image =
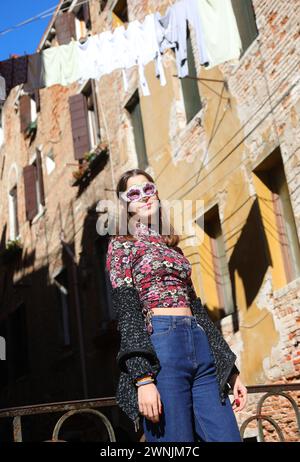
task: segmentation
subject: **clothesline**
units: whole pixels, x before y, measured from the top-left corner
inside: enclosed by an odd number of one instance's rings
[[[155,61],[155,75],[160,78],[161,86],[166,84],[162,59],[163,52],[171,47],[175,52],[178,77],[182,78],[188,76],[187,41],[187,23],[192,26],[195,32],[197,50],[200,64],[208,69],[225,61],[239,58],[242,47],[239,33],[235,17],[230,0],[223,0],[220,4],[219,0],[180,0],[167,8],[163,16],[158,12],[145,15],[143,22],[135,20],[128,23],[126,29],[124,25],[116,27],[113,31],[107,30],[97,34],[88,36],[85,42],[72,40],[68,45],[62,45],[45,49],[37,53],[10,59],[0,62],[0,74],[4,79],[9,89],[16,85],[23,83],[25,91],[51,86],[55,84],[68,85],[76,81],[82,82],[90,78],[99,79],[105,74],[109,74],[116,69],[121,69],[122,73],[125,92],[128,88],[126,70],[137,64],[141,88],[144,96],[151,95],[144,73],[144,67],[151,61]],[[3,96],[3,78],[0,82],[2,91]]]
[[[0,32],[0,36],[14,31],[15,29],[20,28],[35,21],[39,19],[44,19],[50,16],[52,16],[56,9],[57,9],[58,5],[56,5],[38,14],[19,23],[15,25],[1,31]],[[76,4],[76,6],[80,6],[86,3],[89,3],[90,0],[82,0]],[[69,6],[64,8],[60,8],[59,13],[69,10]]]

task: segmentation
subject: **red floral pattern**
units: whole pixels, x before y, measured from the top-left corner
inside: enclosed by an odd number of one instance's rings
[[[108,247],[106,262],[106,267],[109,272],[111,282],[113,288],[123,285],[128,285],[136,287],[139,292],[143,308],[143,313],[149,313],[152,307],[172,307],[191,306],[191,301],[197,297],[191,279],[191,265],[188,259],[184,255],[180,247],[168,247],[160,234],[150,227],[142,223],[138,222],[136,228],[137,241],[129,241],[123,236],[113,236],[110,240]]]

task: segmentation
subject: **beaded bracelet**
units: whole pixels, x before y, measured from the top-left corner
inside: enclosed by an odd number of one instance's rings
[[[148,379],[148,380],[136,382],[136,386],[139,387],[139,386],[151,383],[155,382],[154,381],[153,379]]]

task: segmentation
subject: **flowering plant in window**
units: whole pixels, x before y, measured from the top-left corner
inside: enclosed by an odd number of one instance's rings
[[[102,142],[97,145],[97,147],[92,150],[88,152],[84,153],[82,161],[83,162],[79,164],[78,169],[72,172],[73,177],[77,180],[80,180],[89,175],[92,169],[93,169],[97,162],[97,160],[101,158],[101,154],[107,152],[108,150],[108,145]]]

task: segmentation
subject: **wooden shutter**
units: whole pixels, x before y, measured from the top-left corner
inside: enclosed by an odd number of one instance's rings
[[[76,39],[75,21],[75,17],[73,13],[71,12],[66,12],[68,13],[63,13],[58,16],[55,22],[55,24],[56,34],[59,45],[68,44],[71,40],[72,38]]]
[[[22,95],[20,98],[20,104],[19,108],[20,116],[20,124],[21,132],[24,132],[27,128],[29,124],[31,121],[31,105],[30,96],[28,95]]]
[[[31,165],[24,167],[23,172],[24,178],[25,198],[26,216],[27,220],[32,220],[35,215],[37,214],[38,210],[37,198],[36,193],[36,169],[35,165]]]
[[[39,112],[40,110],[40,96],[39,89],[35,89],[37,90],[34,90],[34,98],[36,105],[36,111]]]
[[[87,29],[90,29],[91,24],[90,9],[89,3],[88,2],[83,4],[83,15],[84,21],[86,25]]]
[[[74,154],[75,159],[82,159],[84,154],[90,150],[88,123],[86,97],[81,93],[76,95],[69,97],[69,104],[71,119],[72,134],[73,138]]]
[[[44,205],[45,205],[45,201],[44,186],[43,179],[42,162],[41,153],[38,149],[36,152],[36,160],[37,176],[40,190],[40,194],[41,204]]]

